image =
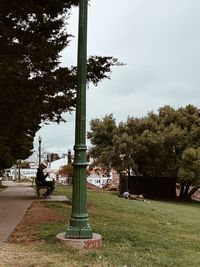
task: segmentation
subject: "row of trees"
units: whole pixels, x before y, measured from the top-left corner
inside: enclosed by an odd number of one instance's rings
[[[92,146],[89,151],[90,155],[95,159],[94,164],[102,166],[104,168],[113,168],[121,174],[125,172],[129,175],[132,174],[145,176],[162,177],[166,176],[171,177],[176,177],[181,184],[180,197],[189,199],[200,186],[200,110],[196,107],[192,105],[175,109],[169,106],[160,107],[158,113],[150,112],[144,117],[140,118],[128,117],[127,122],[121,122],[117,125],[113,115],[107,115],[101,119],[94,119],[90,122],[91,130],[88,134],[88,138],[90,139]]]
[[[34,0],[28,1],[16,0],[0,1],[0,126],[0,170],[9,167],[18,159],[24,159],[29,156],[33,147],[33,140],[42,123],[46,123],[50,121],[58,122],[63,121],[62,112],[70,112],[74,110],[76,105],[76,86],[77,66],[65,67],[60,67],[60,53],[69,43],[72,37],[67,31],[67,20],[69,17],[71,8],[78,5],[79,0]],[[110,57],[91,56],[88,60],[88,71],[87,82],[96,85],[104,78],[108,78],[111,71],[111,67],[118,64],[117,59]]]

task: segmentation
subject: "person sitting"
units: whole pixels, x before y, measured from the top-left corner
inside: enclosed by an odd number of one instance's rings
[[[38,184],[47,188],[47,190],[42,196],[45,198],[50,198],[49,196],[52,194],[55,188],[55,182],[54,180],[50,181],[47,181],[46,178],[47,178],[49,174],[48,173],[44,174],[44,169],[48,166],[44,163],[41,163],[39,166],[39,168],[37,170],[36,178],[38,182]]]

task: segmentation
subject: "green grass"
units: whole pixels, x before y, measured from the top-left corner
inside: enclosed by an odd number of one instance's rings
[[[70,203],[63,204],[57,203],[48,203],[47,205],[53,209],[59,214],[66,215],[66,223],[60,222],[55,225],[50,224],[40,225],[39,230],[38,239],[46,240],[41,249],[47,252],[55,253],[59,253],[65,257],[68,263],[73,262],[80,263],[72,266],[125,266],[148,267],[152,266],[156,267],[179,266],[185,267],[192,266],[200,266],[200,239],[199,230],[200,214],[199,210],[200,206],[200,202],[186,202],[188,203],[156,201],[148,200],[143,202],[119,198],[115,192],[95,191],[88,191],[88,209],[90,225],[95,233],[100,233],[103,238],[103,245],[101,249],[97,250],[77,252],[62,245],[55,238],[56,234],[65,231],[71,209]],[[63,186],[57,186],[55,193],[65,195],[71,200],[71,187]]]

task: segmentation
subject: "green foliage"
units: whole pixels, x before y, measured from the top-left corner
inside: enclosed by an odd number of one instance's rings
[[[199,188],[200,188],[200,148],[195,149],[191,147],[190,148],[186,148],[183,152],[180,167],[178,172],[178,176],[180,180],[182,183],[182,189],[180,197],[183,198],[190,198],[195,191]],[[192,190],[190,190],[190,186],[192,186]]]
[[[67,67],[60,67],[60,53],[69,43],[72,37],[67,31],[67,20],[69,17],[72,6],[78,6],[79,0],[54,0],[44,1],[34,0],[30,1],[14,0],[9,1],[1,1],[0,6],[0,123],[1,127],[0,132],[0,169],[8,167],[17,159],[24,159],[29,156],[33,147],[33,141],[35,134],[41,126],[41,123],[46,123],[49,121],[59,122],[64,120],[62,116],[63,112],[70,112],[74,110],[76,105],[76,88],[77,66]],[[108,78],[111,71],[111,67],[119,64],[117,60],[111,57],[102,57],[94,56],[88,59],[88,82],[92,83],[96,85],[104,78]]]
[[[199,171],[200,171],[199,159],[200,135],[200,113],[198,108],[188,104],[185,108],[181,107],[176,110],[169,106],[165,106],[159,109],[158,114],[151,112],[144,117],[140,118],[128,117],[127,122],[120,122],[119,125],[115,125],[115,133],[107,127],[107,115],[102,120],[96,119],[91,121],[91,132],[87,135],[93,146],[89,152],[95,159],[95,163],[98,164],[103,162],[104,166],[111,166],[120,173],[125,172],[128,174],[159,177],[162,176],[176,177],[184,188],[186,198],[190,197],[198,188],[200,181]],[[115,122],[114,118],[111,116],[109,120],[110,125]],[[189,186],[193,186],[191,192]]]
[[[20,161],[20,163],[18,163],[20,166],[20,168],[26,168],[24,169],[29,168],[30,168],[30,165],[28,161]]]
[[[95,164],[101,165],[103,167],[109,169],[112,159],[114,153],[113,148],[113,139],[117,132],[116,124],[112,114],[105,116],[102,120],[98,119],[93,120],[90,122],[91,130],[91,131],[87,133],[87,136],[90,140],[93,145],[96,144],[98,145],[92,147],[89,152],[90,156],[94,158]]]

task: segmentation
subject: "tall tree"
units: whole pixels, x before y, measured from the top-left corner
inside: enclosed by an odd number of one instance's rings
[[[28,1],[18,0],[0,1],[0,122],[1,126],[0,133],[0,144],[1,150],[0,169],[12,163],[17,158],[25,158],[30,154],[35,134],[40,127],[40,122],[54,121],[58,123],[63,120],[62,113],[74,110],[76,105],[76,88],[77,66],[60,68],[60,53],[69,43],[72,36],[67,33],[67,18],[69,17],[71,8],[78,5],[79,0],[32,0]],[[109,78],[112,66],[118,64],[117,60],[111,57],[103,57],[93,56],[88,59],[88,81],[96,85],[101,80],[105,78]],[[16,136],[20,136],[18,142],[16,142]]]
[[[159,177],[163,176],[174,177],[181,183],[181,198],[190,198],[199,187],[200,183],[200,178],[199,173],[200,169],[199,160],[200,136],[200,113],[198,108],[191,105],[175,109],[169,106],[165,106],[159,109],[157,114],[152,112],[148,113],[147,116],[140,118],[129,117],[126,122],[122,122],[115,126],[115,130],[114,135],[107,127],[106,115],[103,120],[94,119],[91,123],[91,131],[88,136],[93,146],[89,152],[96,157],[96,164],[101,163],[110,165],[116,169],[119,173],[124,172],[130,174],[131,172],[136,175]],[[113,117],[109,118],[113,122],[115,121]]]

